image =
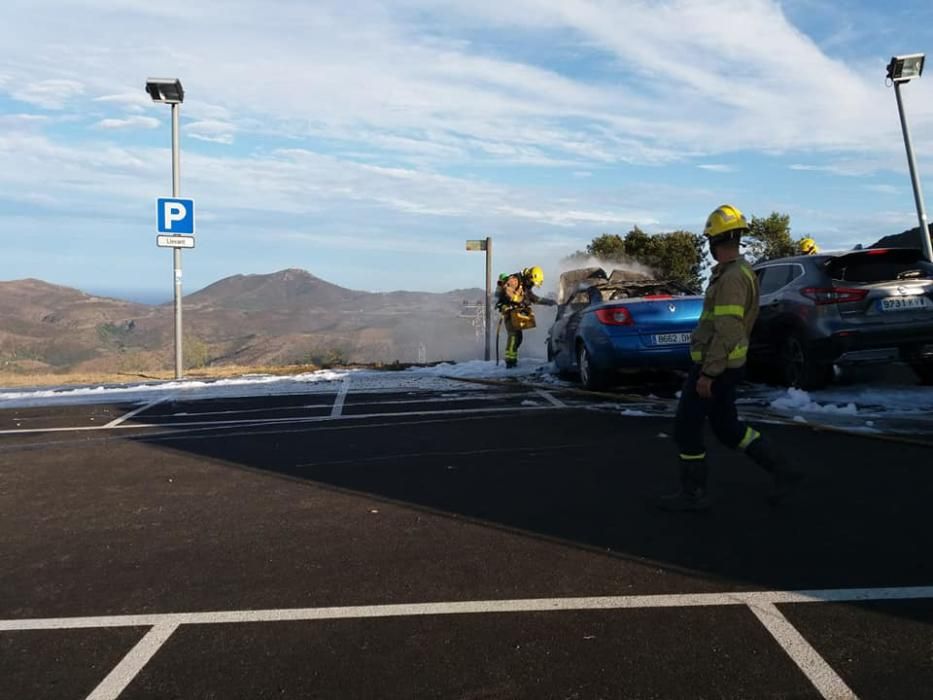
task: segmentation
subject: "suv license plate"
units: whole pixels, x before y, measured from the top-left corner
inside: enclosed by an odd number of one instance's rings
[[[922,309],[927,307],[927,301],[925,297],[920,295],[915,296],[895,297],[888,297],[880,300],[880,309],[885,312]]]
[[[691,333],[688,332],[684,333],[679,333],[657,334],[653,336],[653,341],[655,345],[664,345],[687,344],[691,343]]]

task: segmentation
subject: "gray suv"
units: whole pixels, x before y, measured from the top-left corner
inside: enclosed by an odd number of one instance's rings
[[[933,264],[923,259],[920,249],[898,248],[874,248],[860,250],[776,259],[754,265],[760,286],[760,312],[753,331],[749,356],[751,370],[766,373],[788,385],[803,388],[820,388],[832,379],[834,365],[881,363],[903,360],[911,366],[925,384],[933,383]]]

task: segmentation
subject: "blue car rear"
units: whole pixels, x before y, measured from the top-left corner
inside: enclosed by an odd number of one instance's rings
[[[560,371],[577,372],[584,385],[592,389],[610,383],[616,371],[630,369],[686,369],[690,366],[689,347],[691,333],[696,326],[703,307],[703,297],[684,293],[682,288],[670,282],[639,280],[637,284],[613,283],[604,279],[588,286],[582,284],[560,308],[548,340],[548,354]]]

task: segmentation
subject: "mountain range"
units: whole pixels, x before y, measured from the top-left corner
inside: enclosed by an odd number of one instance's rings
[[[457,361],[483,357],[482,290],[475,288],[436,293],[402,291],[377,293],[345,289],[297,268],[272,273],[230,276],[183,298],[183,315],[185,368],[213,365],[269,366],[273,365]],[[174,303],[153,305],[100,296],[34,279],[0,282],[0,371],[26,372],[63,371],[136,373],[172,368],[174,361]],[[547,309],[540,309],[537,329],[526,335],[524,355],[543,355],[543,340],[551,318]],[[917,247],[917,228],[879,239],[873,246]]]
[[[482,356],[481,325],[477,333],[477,304],[482,304],[483,290],[474,288],[440,293],[408,292],[372,293],[341,288],[298,268],[267,274],[230,276],[183,298],[185,367],[213,364],[261,365],[399,362],[475,359]],[[145,371],[171,367],[174,360],[174,304],[149,305],[94,295],[33,279],[0,282],[0,369],[19,371]]]

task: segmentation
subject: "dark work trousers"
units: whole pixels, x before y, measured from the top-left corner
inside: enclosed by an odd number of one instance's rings
[[[708,416],[713,431],[719,441],[731,448],[743,449],[758,436],[757,432],[747,426],[738,419],[736,407],[736,389],[744,377],[744,368],[726,369],[724,373],[713,380],[711,399],[704,399],[697,394],[696,386],[700,373],[700,365],[694,365],[684,384],[678,406],[675,423],[674,436],[679,449],[681,459],[686,461],[699,460],[705,458],[704,425]]]

